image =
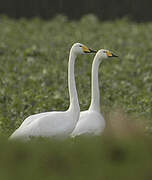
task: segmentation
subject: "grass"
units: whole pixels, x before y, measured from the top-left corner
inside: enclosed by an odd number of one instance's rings
[[[59,16],[49,21],[45,21],[37,18],[30,20],[23,19],[17,20],[9,19],[5,17],[1,17],[0,22],[0,84],[0,125],[2,133],[8,135],[18,127],[25,117],[35,113],[53,110],[64,110],[68,107],[69,101],[67,85],[67,68],[69,49],[74,42],[81,42],[95,49],[106,48],[112,50],[119,55],[120,59],[106,61],[101,65],[99,74],[100,82],[102,109],[104,113],[109,113],[110,110],[119,107],[126,113],[131,113],[139,118],[145,118],[150,133],[152,125],[151,117],[152,113],[151,107],[152,103],[151,93],[152,89],[152,84],[151,69],[152,65],[151,56],[151,40],[149,35],[152,29],[152,23],[138,24],[131,22],[127,19],[123,19],[112,22],[101,22],[93,16],[89,15],[84,17],[79,21],[69,21],[63,16]],[[76,63],[76,69],[75,71],[81,109],[87,109],[90,102],[90,78],[91,66],[93,55],[79,57]]]
[[[152,133],[152,78],[151,74],[152,62],[152,45],[151,40],[152,23],[142,23],[138,24],[127,19],[123,19],[112,21],[100,22],[95,16],[89,15],[84,17],[79,21],[68,21],[66,17],[62,16],[58,16],[50,21],[45,21],[37,18],[29,20],[24,19],[16,20],[10,19],[4,16],[0,17],[0,122],[0,134],[5,137],[0,139],[1,152],[0,153],[0,179],[38,179],[81,179],[135,179],[152,179],[151,169],[152,159],[150,154],[152,150],[151,136],[148,135]],[[53,110],[64,110],[68,108],[69,100],[67,85],[67,68],[69,49],[74,42],[81,42],[95,49],[105,48],[110,49],[121,58],[103,62],[100,68],[99,74],[101,94],[101,108],[107,122],[107,128],[103,136],[89,139],[85,139],[81,138],[74,141],[70,139],[64,142],[56,142],[48,140],[34,140],[26,144],[19,142],[7,142],[6,139],[22,122],[29,115],[41,112]],[[81,109],[87,109],[90,102],[90,80],[91,66],[93,55],[79,57],[76,63],[75,70],[77,86]]]
[[[82,180],[87,179],[85,180],[97,179],[95,180],[106,179],[111,179],[115,180],[120,179],[129,180],[127,179],[136,180],[134,179],[143,180],[145,179],[150,180],[152,176],[152,160],[151,156],[152,148],[151,138],[146,137],[132,134],[130,137],[122,138],[114,136],[107,136],[82,139],[84,138],[77,139],[73,141],[69,140],[62,142],[56,141],[52,141],[45,139],[40,139],[34,140],[28,143],[29,144],[18,142],[8,142],[0,139],[1,150],[0,155],[1,160],[0,163],[0,170],[1,168],[0,177],[2,179],[8,180],[29,179],[35,179],[39,180],[43,179],[48,180],[54,179],[55,180],[61,179],[65,180],[70,179],[75,180],[77,179]]]

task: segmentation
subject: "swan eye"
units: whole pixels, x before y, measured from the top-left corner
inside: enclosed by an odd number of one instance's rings
[[[79,47],[82,47],[82,45],[79,45]]]
[[[103,53],[106,53],[106,51],[103,51]]]

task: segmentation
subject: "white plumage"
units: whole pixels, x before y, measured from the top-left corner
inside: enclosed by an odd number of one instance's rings
[[[73,137],[83,135],[100,135],[103,131],[105,127],[105,121],[101,113],[94,110],[89,110],[85,111],[82,111],[80,114],[79,121],[78,121],[76,126],[74,130],[71,135]]]
[[[75,43],[72,47],[70,51],[68,67],[68,83],[70,99],[70,103],[69,107],[67,111],[62,111],[46,112],[38,114],[33,115],[26,118],[20,126],[10,137],[10,139],[22,139],[27,140],[31,138],[29,137],[51,137],[64,138],[68,137],[73,130],[79,118],[80,110],[76,87],[75,83],[74,70],[74,66],[76,57],[81,54],[96,52],[96,51],[90,49],[84,45],[79,43]]]
[[[83,135],[100,135],[103,131],[105,127],[105,121],[100,111],[100,94],[98,82],[98,72],[99,66],[102,60],[111,57],[118,57],[110,52],[110,51],[102,49],[98,51],[94,58],[92,66],[92,86],[91,103],[89,109],[85,111],[80,112],[80,116],[75,128],[72,133],[71,136],[73,137]]]

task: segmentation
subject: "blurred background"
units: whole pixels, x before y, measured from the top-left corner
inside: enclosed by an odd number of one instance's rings
[[[139,0],[108,0],[110,1],[104,0],[79,0],[75,1],[67,0],[56,0],[54,1],[48,0],[2,0],[0,2],[0,14],[4,14],[10,16],[10,17],[19,18],[24,17],[29,18],[33,17],[38,16],[45,19],[50,18],[58,14],[62,14],[68,16],[69,19],[77,19],[81,18],[84,14],[88,14],[92,13],[102,20],[111,20],[127,16],[133,20],[138,22],[145,21],[151,21],[152,19],[152,13],[151,9],[152,5],[152,1],[150,0],[141,1]]]

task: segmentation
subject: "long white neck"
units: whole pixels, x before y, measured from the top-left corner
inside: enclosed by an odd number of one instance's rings
[[[101,60],[99,60],[98,54],[96,54],[93,61],[92,68],[91,84],[91,103],[89,108],[90,110],[94,110],[100,112],[100,92],[99,87],[98,76],[98,72],[99,66],[101,62]]]
[[[74,72],[74,68],[76,56],[72,51],[71,49],[69,57],[68,70],[68,85],[69,91],[70,101],[70,105],[68,110],[69,110],[75,113],[75,115],[79,115],[80,111],[80,108],[78,98],[76,87],[75,80]]]

